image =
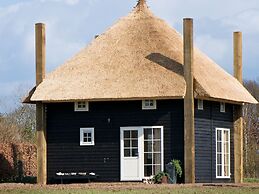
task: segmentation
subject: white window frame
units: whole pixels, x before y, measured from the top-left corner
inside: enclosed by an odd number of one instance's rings
[[[225,113],[225,103],[224,102],[220,102],[220,111],[221,113]]]
[[[143,140],[143,176],[146,180],[147,179],[151,177],[146,177],[144,174],[144,169],[145,165],[144,158],[144,154],[147,152],[144,152],[144,129],[147,128],[152,128],[152,130],[155,128],[160,128],[161,132],[161,141],[160,139],[161,145],[161,171],[164,171],[164,126],[142,126],[144,127],[140,127],[142,128]],[[153,135],[152,133],[152,144],[154,140]],[[152,158],[152,165],[153,163],[153,156]],[[152,150],[152,154],[155,153],[157,152],[153,152]]]
[[[74,111],[79,112],[89,111],[89,102],[87,101],[83,101],[79,102],[75,102],[74,105]],[[85,103],[85,108],[78,107],[79,103]]]
[[[80,128],[80,146],[91,146],[95,145],[94,136],[94,128]],[[84,142],[84,133],[91,133],[91,142]]]
[[[147,128],[160,128],[161,130],[161,171],[164,171],[164,127],[162,126],[131,126],[127,127],[120,127],[120,162],[121,166],[120,171],[121,175],[121,181],[135,181],[133,178],[132,180],[126,179],[125,180],[124,175],[123,173],[125,168],[124,165],[124,149],[121,148],[124,148],[123,134],[124,130],[130,130],[134,129],[139,130],[139,152],[139,156],[138,156],[140,160],[139,166],[140,174],[140,179],[138,180],[142,180],[144,178],[151,178],[149,177],[145,177],[144,174],[144,129]]]
[[[216,178],[220,179],[225,178],[225,179],[227,178],[229,179],[231,175],[230,168],[231,153],[230,152],[230,129],[224,128],[216,128]],[[228,175],[230,176],[224,176],[224,165],[225,167],[224,158],[224,152],[223,154],[224,146],[223,137],[224,131],[227,131],[228,133],[228,152],[229,156],[228,165],[229,169],[228,167]],[[218,135],[217,131],[221,131],[221,136],[222,134],[221,141],[221,151],[222,149],[221,158],[221,164],[222,168],[221,169],[222,173],[221,171],[222,176],[218,176],[218,172],[217,165],[218,167],[217,158],[218,154],[217,152],[218,148],[217,143],[218,143],[217,138],[218,140],[217,133]]]
[[[204,105],[204,101],[202,99],[198,99],[197,106],[198,110],[204,110],[204,106],[202,105]]]
[[[153,110],[157,109],[157,105],[156,100],[152,99],[145,99],[147,100],[142,100],[142,110]],[[146,103],[148,101],[150,105],[151,100],[153,102],[153,106],[148,105],[147,107]]]

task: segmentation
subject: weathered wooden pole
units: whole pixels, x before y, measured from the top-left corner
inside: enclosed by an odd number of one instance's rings
[[[243,181],[243,106],[241,105],[236,105],[235,104],[233,113],[234,123],[234,179],[235,183],[242,183]],[[242,84],[243,84],[242,71],[242,32],[234,32],[233,38],[234,50],[234,75],[237,80]]]
[[[243,84],[242,67],[242,32],[235,32],[233,33],[234,51],[234,77],[242,84]]]
[[[40,184],[46,184],[47,182],[47,162],[46,145],[47,147],[46,138],[46,133],[45,108],[43,103],[41,102],[37,102],[36,105],[36,119],[37,141],[37,183]],[[37,23],[35,26],[36,50],[36,86],[37,86],[42,82],[45,77],[45,25],[41,23]]]
[[[184,99],[184,163],[185,179],[185,183],[195,183],[195,146],[194,111],[194,106],[193,83],[193,20],[190,18],[185,18],[184,21],[184,30],[183,28],[184,34],[184,76],[186,84],[186,93]]]

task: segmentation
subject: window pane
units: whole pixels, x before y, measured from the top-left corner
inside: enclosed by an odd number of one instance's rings
[[[224,133],[224,141],[228,141],[228,131],[225,130]]]
[[[88,142],[88,138],[86,137],[84,137],[83,140],[84,142]]]
[[[222,167],[223,166],[219,165],[217,167],[217,176],[222,176]]]
[[[152,165],[148,165],[150,166],[144,166],[144,175],[147,176],[147,177],[152,175]]]
[[[161,154],[159,153],[160,154],[155,153],[154,155],[153,153],[153,158],[154,156],[153,160],[153,164],[161,164]]]
[[[221,144],[222,146],[221,142],[218,142],[217,145],[217,152],[220,153],[222,152],[222,148]]]
[[[130,149],[124,149],[124,157],[130,157]]]
[[[124,131],[124,140],[126,138],[130,138],[130,131]]]
[[[132,156],[133,157],[137,157],[138,155],[138,149],[132,149],[131,157]]]
[[[217,130],[217,141],[221,141],[221,130]]]
[[[153,128],[153,138],[156,139],[160,139],[161,137],[161,130],[159,128],[155,128],[154,130]]]
[[[222,164],[222,155],[221,154],[217,154],[217,164]]]
[[[149,106],[153,107],[154,105],[154,101],[152,100],[149,101]]]
[[[138,138],[138,131],[136,130],[132,131],[131,132],[131,138]]]
[[[229,159],[229,154],[224,154],[224,164],[227,165],[228,165]]]
[[[133,147],[137,148],[138,146],[138,140],[132,140],[132,147]]]
[[[78,108],[85,108],[86,107],[86,103],[84,102],[78,102]]]
[[[155,175],[159,173],[160,171],[161,173],[161,166],[159,165],[155,165],[154,164],[153,169],[154,174],[152,175]]]
[[[152,152],[152,141],[144,141],[144,152]]]
[[[150,103],[150,101],[148,100],[146,100],[144,101],[145,107],[149,107]]]
[[[225,112],[225,103],[220,103],[220,112]]]
[[[230,151],[228,149],[229,143],[225,142],[224,145],[224,153],[228,153]]]
[[[91,138],[92,136],[92,134],[91,133],[86,134],[89,135],[87,136]]]
[[[229,166],[224,166],[224,176],[229,176]]]
[[[161,152],[161,142],[159,141],[154,141],[153,146],[153,151],[156,152]]]
[[[146,152],[144,155],[144,164],[152,164],[152,154],[150,153],[147,154]]]
[[[88,137],[87,140],[87,142],[92,142],[92,139]]]
[[[147,140],[151,140],[152,138],[152,129],[150,128],[145,128],[144,131],[144,139]]]
[[[130,146],[130,140],[124,140],[124,147],[125,147],[129,148]]]
[[[83,137],[88,137],[88,133],[83,133]]]

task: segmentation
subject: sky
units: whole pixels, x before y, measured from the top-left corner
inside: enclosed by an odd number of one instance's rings
[[[38,22],[42,22],[46,24],[46,48],[47,52],[46,65],[47,72],[50,72],[70,58],[93,40],[95,35],[103,33],[109,27],[115,23],[119,18],[127,15],[133,8],[136,4],[136,0],[0,0],[0,113],[10,111],[19,104],[19,98],[27,92],[35,83],[35,60],[34,25]],[[171,26],[182,34],[182,20],[186,17],[190,17],[194,19],[194,36],[195,46],[199,48],[228,72],[232,75],[233,63],[233,54],[232,37],[234,31],[243,31],[243,65],[244,78],[248,80],[259,80],[259,5],[258,0],[158,0],[147,0],[148,5],[155,15],[163,19]]]

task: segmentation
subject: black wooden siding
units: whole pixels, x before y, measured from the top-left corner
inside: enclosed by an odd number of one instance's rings
[[[221,114],[220,109],[220,103],[216,102],[204,101],[204,110],[197,110],[197,101],[195,101],[195,158],[196,166],[195,170],[196,174],[196,183],[221,182],[234,182],[234,154],[233,134],[234,136],[233,129],[233,105],[229,104],[226,104],[226,112]],[[230,165],[231,179],[216,179],[216,128],[230,128],[230,150],[231,156]]]
[[[47,165],[48,181],[51,182],[55,176],[55,172],[80,172],[85,171],[90,172],[94,172],[100,175],[99,181],[120,181],[120,127],[129,126],[164,126],[164,164],[168,163],[172,159],[179,159],[183,162],[183,158],[184,154],[183,147],[184,136],[183,131],[183,100],[159,100],[157,103],[157,110],[142,110],[142,101],[100,102],[89,102],[89,112],[74,112],[74,103],[63,103],[47,104]],[[95,131],[95,146],[80,146],[80,127],[94,127]],[[107,122],[110,118],[110,123]]]

